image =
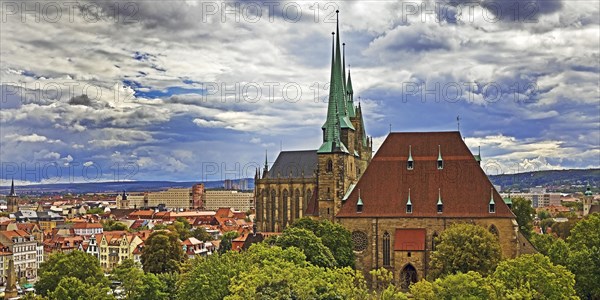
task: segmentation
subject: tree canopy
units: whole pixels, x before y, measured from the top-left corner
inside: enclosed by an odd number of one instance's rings
[[[470,271],[480,272],[483,276],[493,272],[501,257],[501,250],[497,238],[483,227],[476,225],[461,223],[451,226],[443,232],[437,239],[436,251],[432,252],[431,259],[432,275],[435,279],[440,276],[459,272],[466,273]]]
[[[596,213],[588,216],[587,218],[577,223],[573,228],[570,235],[567,239],[569,250],[568,267],[575,274],[576,282],[575,287],[581,298],[585,298],[600,299],[600,214]]]
[[[142,251],[141,260],[144,271],[150,273],[166,273],[179,272],[181,263],[182,263],[185,257],[183,250],[176,233],[164,231],[154,231],[148,238]]]
[[[300,228],[290,227],[285,229],[281,235],[276,240],[275,245],[284,248],[295,247],[303,251],[308,261],[317,266],[324,267],[333,267],[338,265],[332,253],[322,242],[321,238],[317,237],[314,233],[306,229]]]
[[[532,255],[523,255],[516,258],[503,261],[497,267],[491,278],[499,282],[503,288],[505,297],[512,299],[548,299],[552,300],[573,299],[577,299],[576,293],[574,288],[575,280],[575,276],[563,266],[552,264],[549,258],[541,254],[536,254]]]
[[[341,225],[337,223],[333,223],[328,220],[317,221],[309,218],[302,218],[293,223],[291,227],[307,229],[313,232],[317,237],[321,238],[323,245],[327,247],[331,252],[336,260],[337,266],[342,267],[348,266],[349,267],[354,267],[355,263],[355,256],[353,250],[353,245],[350,231],[349,231]]]
[[[529,238],[533,229],[533,215],[535,214],[535,210],[532,205],[532,201],[521,197],[517,197],[512,199],[512,210],[516,217],[516,220],[519,227],[519,231],[525,236]]]
[[[57,253],[50,255],[46,261],[42,263],[38,272],[38,280],[35,284],[36,292],[44,296],[48,296],[52,292],[56,290],[60,282],[65,278],[70,278],[68,282],[85,284],[89,287],[99,285],[99,288],[108,287],[109,283],[104,275],[97,258],[91,255],[81,251],[73,251],[67,254],[63,253]]]

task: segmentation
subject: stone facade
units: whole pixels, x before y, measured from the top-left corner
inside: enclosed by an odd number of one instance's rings
[[[470,223],[479,225],[498,235],[503,258],[513,258],[522,253],[517,238],[517,226],[513,219],[503,218],[441,218],[338,218],[339,223],[352,232],[365,232],[368,240],[366,249],[356,252],[356,268],[364,271],[366,276],[370,270],[384,267],[392,272],[396,280],[400,279],[402,270],[409,264],[416,268],[417,281],[427,276],[430,256],[435,247],[434,238],[453,223]],[[395,245],[395,231],[402,228],[422,228],[426,230],[425,251],[397,251],[391,245],[390,250],[391,261],[389,265],[384,265],[383,238],[386,232],[390,234],[390,244]],[[527,248],[526,253],[530,253],[531,248]]]

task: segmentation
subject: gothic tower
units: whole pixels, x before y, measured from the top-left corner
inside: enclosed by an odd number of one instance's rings
[[[323,143],[317,152],[318,158],[318,218],[333,220],[335,216],[341,207],[343,198],[353,184],[358,180],[360,172],[364,170],[371,157],[370,147],[366,147],[368,139],[364,133],[364,125],[360,108],[354,106],[352,84],[350,74],[346,82],[345,65],[345,57],[341,54],[339,27],[339,17],[336,24],[336,32],[333,33],[330,84],[328,103],[327,119],[322,127],[323,133]]]
[[[14,183],[14,178],[11,183],[11,188],[10,193],[7,197],[7,212],[12,213],[14,213],[18,211],[18,197],[16,193],[15,194]]]

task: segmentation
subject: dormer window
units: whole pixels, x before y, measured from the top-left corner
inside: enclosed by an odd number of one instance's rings
[[[362,213],[363,209],[363,202],[360,195],[360,188],[359,190],[359,194],[357,204],[357,213]]]
[[[408,199],[406,205],[406,212],[407,214],[411,214],[412,212],[412,204],[410,196],[410,189],[409,187],[408,195]]]
[[[438,154],[437,165],[437,169],[439,170],[443,169],[443,160],[441,154],[441,148],[439,144],[438,146]]]
[[[441,196],[441,192],[439,188],[438,190],[438,196],[437,209],[437,213],[440,214],[443,212],[443,204]]]
[[[413,170],[414,168],[414,161],[412,157],[411,145],[409,145],[409,156],[407,162],[407,170]]]
[[[493,186],[491,189],[491,195],[489,203],[489,213],[495,213],[495,202],[493,196]]]

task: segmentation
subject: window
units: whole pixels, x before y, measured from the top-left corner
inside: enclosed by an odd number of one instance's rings
[[[327,161],[327,164],[326,171],[329,172],[329,173],[333,171],[333,163],[331,159]]]
[[[407,170],[413,170],[414,168],[414,161],[408,161],[407,164]]]
[[[437,211],[438,213],[442,213],[443,211],[443,204],[438,204],[437,207]]]
[[[351,236],[353,243],[353,250],[359,252],[366,250],[368,245],[368,237],[366,233],[361,231],[353,231],[351,235]]]
[[[438,160],[437,162],[437,166],[438,170],[444,169],[443,168],[443,162],[442,160]]]
[[[363,209],[363,205],[362,204],[358,204],[360,205],[357,205],[357,213],[362,213]]]
[[[412,214],[412,204],[408,203],[407,202],[406,209],[406,213],[410,214],[411,212]]]
[[[390,235],[388,232],[384,232],[383,237],[383,265],[385,266],[389,266],[391,265],[390,252]]]
[[[491,213],[495,213],[495,205],[494,203],[490,203],[489,206],[489,212]]]

